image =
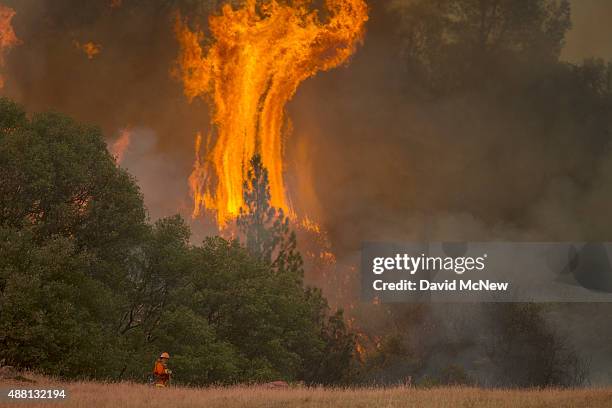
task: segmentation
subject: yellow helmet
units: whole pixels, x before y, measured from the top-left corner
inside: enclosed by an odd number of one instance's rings
[[[169,353],[165,352],[163,352],[162,354],[161,352],[160,358],[164,358],[169,359],[170,357]]]

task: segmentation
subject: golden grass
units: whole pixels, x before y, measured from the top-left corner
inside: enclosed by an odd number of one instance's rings
[[[431,407],[453,408],[466,407],[506,408],[527,407],[570,407],[607,408],[612,407],[612,388],[597,388],[566,390],[553,389],[537,390],[489,390],[466,387],[449,387],[422,389],[396,387],[390,388],[360,388],[352,389],[306,388],[268,389],[261,387],[225,387],[191,388],[171,387],[160,389],[140,384],[80,382],[64,383],[37,377],[37,383],[33,384],[2,380],[0,387],[37,388],[49,387],[64,388],[70,393],[67,401],[52,403],[0,403],[0,408],[17,407],[108,408],[132,407],[137,408],[238,408],[249,407],[262,408],[279,407],[315,408],[340,407],[344,408]]]

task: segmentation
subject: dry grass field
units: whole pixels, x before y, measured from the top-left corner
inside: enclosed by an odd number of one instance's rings
[[[552,389],[540,390],[487,390],[463,387],[454,387],[422,389],[395,387],[388,388],[329,389],[323,388],[303,388],[267,389],[262,387],[190,388],[171,387],[164,389],[158,389],[144,385],[127,383],[102,383],[86,382],[64,383],[38,378],[36,384],[4,380],[0,382],[0,387],[35,388],[53,387],[67,389],[70,398],[63,402],[13,403],[0,402],[0,407],[41,407],[86,408],[119,408],[123,407],[144,408],[203,408],[290,407],[307,408],[340,407],[344,408],[429,407],[457,408],[462,407],[508,408],[525,407],[543,408],[548,407],[570,407],[607,408],[612,407],[612,388],[565,390]]]

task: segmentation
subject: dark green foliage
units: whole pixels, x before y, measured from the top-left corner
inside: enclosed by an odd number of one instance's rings
[[[354,335],[348,330],[344,321],[342,311],[338,311],[328,318],[323,327],[322,334],[322,339],[324,343],[324,348],[318,354],[315,359],[305,362],[306,366],[306,371],[305,380],[310,383],[316,383],[333,384],[348,380],[349,368],[353,360],[355,349],[355,342]]]
[[[67,238],[56,237],[48,240],[42,245],[34,242],[32,234],[25,231],[13,231],[0,228],[0,278],[2,282],[2,291],[0,299],[0,342],[4,359],[11,365],[39,368],[48,373],[69,376],[81,374],[93,375],[106,371],[104,353],[113,349],[101,349],[100,345],[113,345],[109,338],[113,335],[104,329],[104,324],[107,320],[105,313],[110,295],[104,286],[86,274],[92,260],[85,254],[76,253],[74,244]]]
[[[0,229],[2,233],[0,248],[2,291],[0,299],[0,338],[5,352],[4,359],[16,366],[39,368],[46,372],[67,376],[110,376],[116,372],[110,357],[117,351],[116,328],[128,282],[127,256],[146,235],[145,214],[141,196],[131,177],[124,171],[117,168],[96,128],[84,126],[58,114],[37,115],[29,120],[19,105],[2,98],[0,105],[0,174]]]
[[[6,99],[0,99],[0,252],[0,342],[4,363],[70,378],[80,377],[143,380],[161,351],[170,351],[175,382],[193,384],[249,382],[281,379],[331,383],[341,381],[352,357],[352,336],[347,332],[340,312],[328,317],[328,306],[320,291],[302,287],[302,261],[287,217],[269,205],[268,173],[254,157],[245,194],[250,207],[238,221],[246,235],[246,248],[238,242],[216,237],[207,238],[200,247],[189,244],[190,230],[180,216],[169,217],[147,225],[140,191],[129,174],[116,166],[96,128],[83,126],[59,114],[36,115],[29,120],[21,108]]]
[[[304,305],[299,298],[301,288],[290,284],[280,275],[270,273],[269,268],[255,259],[235,241],[227,241],[221,238],[212,238],[205,241],[202,247],[194,250],[194,261],[197,266],[192,280],[194,288],[192,308],[199,314],[206,317],[208,325],[212,327],[221,340],[233,346],[239,358],[235,361],[239,368],[239,377],[235,380],[270,380],[276,378],[294,378],[297,370],[302,364],[301,357],[296,351],[297,345],[303,341],[308,341],[310,324],[305,318]]]
[[[268,180],[268,172],[263,165],[260,155],[256,155],[251,159],[247,177],[243,185],[246,208],[241,208],[240,215],[237,220],[237,225],[244,237],[247,249],[255,256],[270,264],[275,271],[292,274],[301,279],[303,275],[302,270],[303,261],[297,249],[296,234],[290,230],[289,218],[285,216],[282,210],[270,206],[270,194]]]
[[[281,210],[277,216],[277,209],[270,205],[270,197],[268,174],[259,155],[255,155],[251,160],[246,179],[243,184],[244,196],[246,207],[240,209],[240,215],[236,223],[245,238],[246,246],[250,253],[271,264],[274,249],[279,245],[281,237],[281,229],[286,220]]]
[[[141,231],[145,215],[140,194],[132,179],[125,171],[118,169],[108,153],[98,129],[81,125],[63,116],[56,114],[35,115],[30,121],[20,119],[21,125],[17,127],[11,126],[14,117],[23,115],[16,106],[4,100],[5,113],[1,115],[9,121],[8,125],[3,124],[0,136],[2,159],[2,179],[7,182],[1,184],[2,210],[1,224],[18,228],[29,226],[35,227],[38,236],[47,237],[55,234],[75,236],[81,246],[99,249],[121,248],[117,239],[135,239],[134,235]]]

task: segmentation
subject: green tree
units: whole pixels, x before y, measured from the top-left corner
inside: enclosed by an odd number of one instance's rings
[[[206,239],[201,247],[194,248],[194,260],[196,267],[191,282],[195,290],[191,307],[199,315],[207,317],[208,325],[214,329],[219,340],[233,346],[236,351],[235,363],[239,369],[238,379],[243,381],[254,380],[262,381],[283,378],[288,380],[296,379],[303,363],[302,351],[308,349],[318,349],[321,345],[316,335],[316,328],[300,286],[285,275],[271,273],[269,266],[256,258],[236,241],[227,241],[219,237]]]
[[[318,359],[312,358],[305,362],[305,366],[303,377],[307,383],[312,383],[335,384],[345,382],[349,380],[350,369],[353,362],[355,350],[355,335],[349,331],[344,321],[343,311],[339,310],[330,316],[321,316],[320,323],[320,336],[324,346],[322,350],[317,355]],[[319,299],[323,299],[319,292],[310,298]],[[325,303],[320,309],[327,312],[328,308]]]
[[[123,339],[125,355],[122,359],[122,375],[133,376],[139,369],[142,373],[150,368],[141,365],[160,352],[154,348],[159,344],[159,328],[166,324],[164,317],[167,312],[183,304],[179,291],[186,285],[191,271],[189,238],[191,234],[188,227],[180,216],[176,215],[158,220],[150,227],[140,243],[133,251],[128,262],[127,284],[125,286],[125,295],[120,298],[123,302],[118,306],[121,313],[116,329],[117,335]]]
[[[93,260],[89,255],[78,252],[72,239],[54,236],[41,244],[29,230],[18,231],[0,227],[0,342],[3,360],[8,364],[20,367],[38,369],[51,374],[63,376],[107,376],[113,369],[109,357],[117,351],[115,340],[108,328],[107,310],[112,301],[112,293],[99,282],[88,275],[88,270]]]
[[[0,101],[0,203],[0,257],[2,261],[2,285],[0,317],[1,337],[8,352],[7,360],[18,366],[36,368],[60,375],[113,376],[116,370],[108,364],[108,356],[118,351],[119,341],[116,330],[130,284],[128,261],[147,233],[144,208],[139,190],[129,174],[115,165],[97,128],[83,125],[59,114],[41,114],[28,117],[19,105],[2,97]]]
[[[33,227],[36,237],[42,240],[55,235],[74,238],[76,247],[81,250],[86,250],[101,261],[92,266],[90,273],[100,276],[105,275],[108,283],[115,287],[121,287],[123,262],[146,231],[145,212],[140,192],[132,177],[124,170],[118,167],[106,149],[106,145],[98,128],[82,125],[60,114],[38,114],[28,119],[21,107],[6,99],[0,99],[0,176],[3,181],[0,185],[0,225],[15,228]]]
[[[330,316],[327,302],[318,289],[303,288],[303,261],[299,252],[295,233],[290,229],[290,220],[282,211],[271,206],[267,169],[263,165],[260,155],[255,155],[251,160],[243,188],[246,207],[241,209],[237,222],[238,227],[245,239],[246,247],[250,253],[269,267],[280,286],[268,286],[268,290],[272,290],[284,297],[283,306],[292,312],[288,314],[298,321],[302,319],[303,326],[306,330],[301,338],[297,337],[294,344],[303,364],[299,370],[299,377],[311,383],[335,383],[341,381],[347,374],[354,352],[354,336],[346,328],[341,310]],[[289,324],[289,319],[284,324]]]
[[[296,275],[300,280],[303,276],[302,266],[303,260],[297,249],[297,242],[295,233],[290,229],[290,221],[281,208],[275,208],[270,205],[270,194],[268,176],[268,171],[263,165],[260,155],[255,154],[250,161],[246,179],[243,185],[243,191],[245,206],[240,209],[240,214],[237,220],[237,226],[245,238],[245,245],[250,252],[261,259],[271,264],[273,269],[280,272],[286,272]]]

